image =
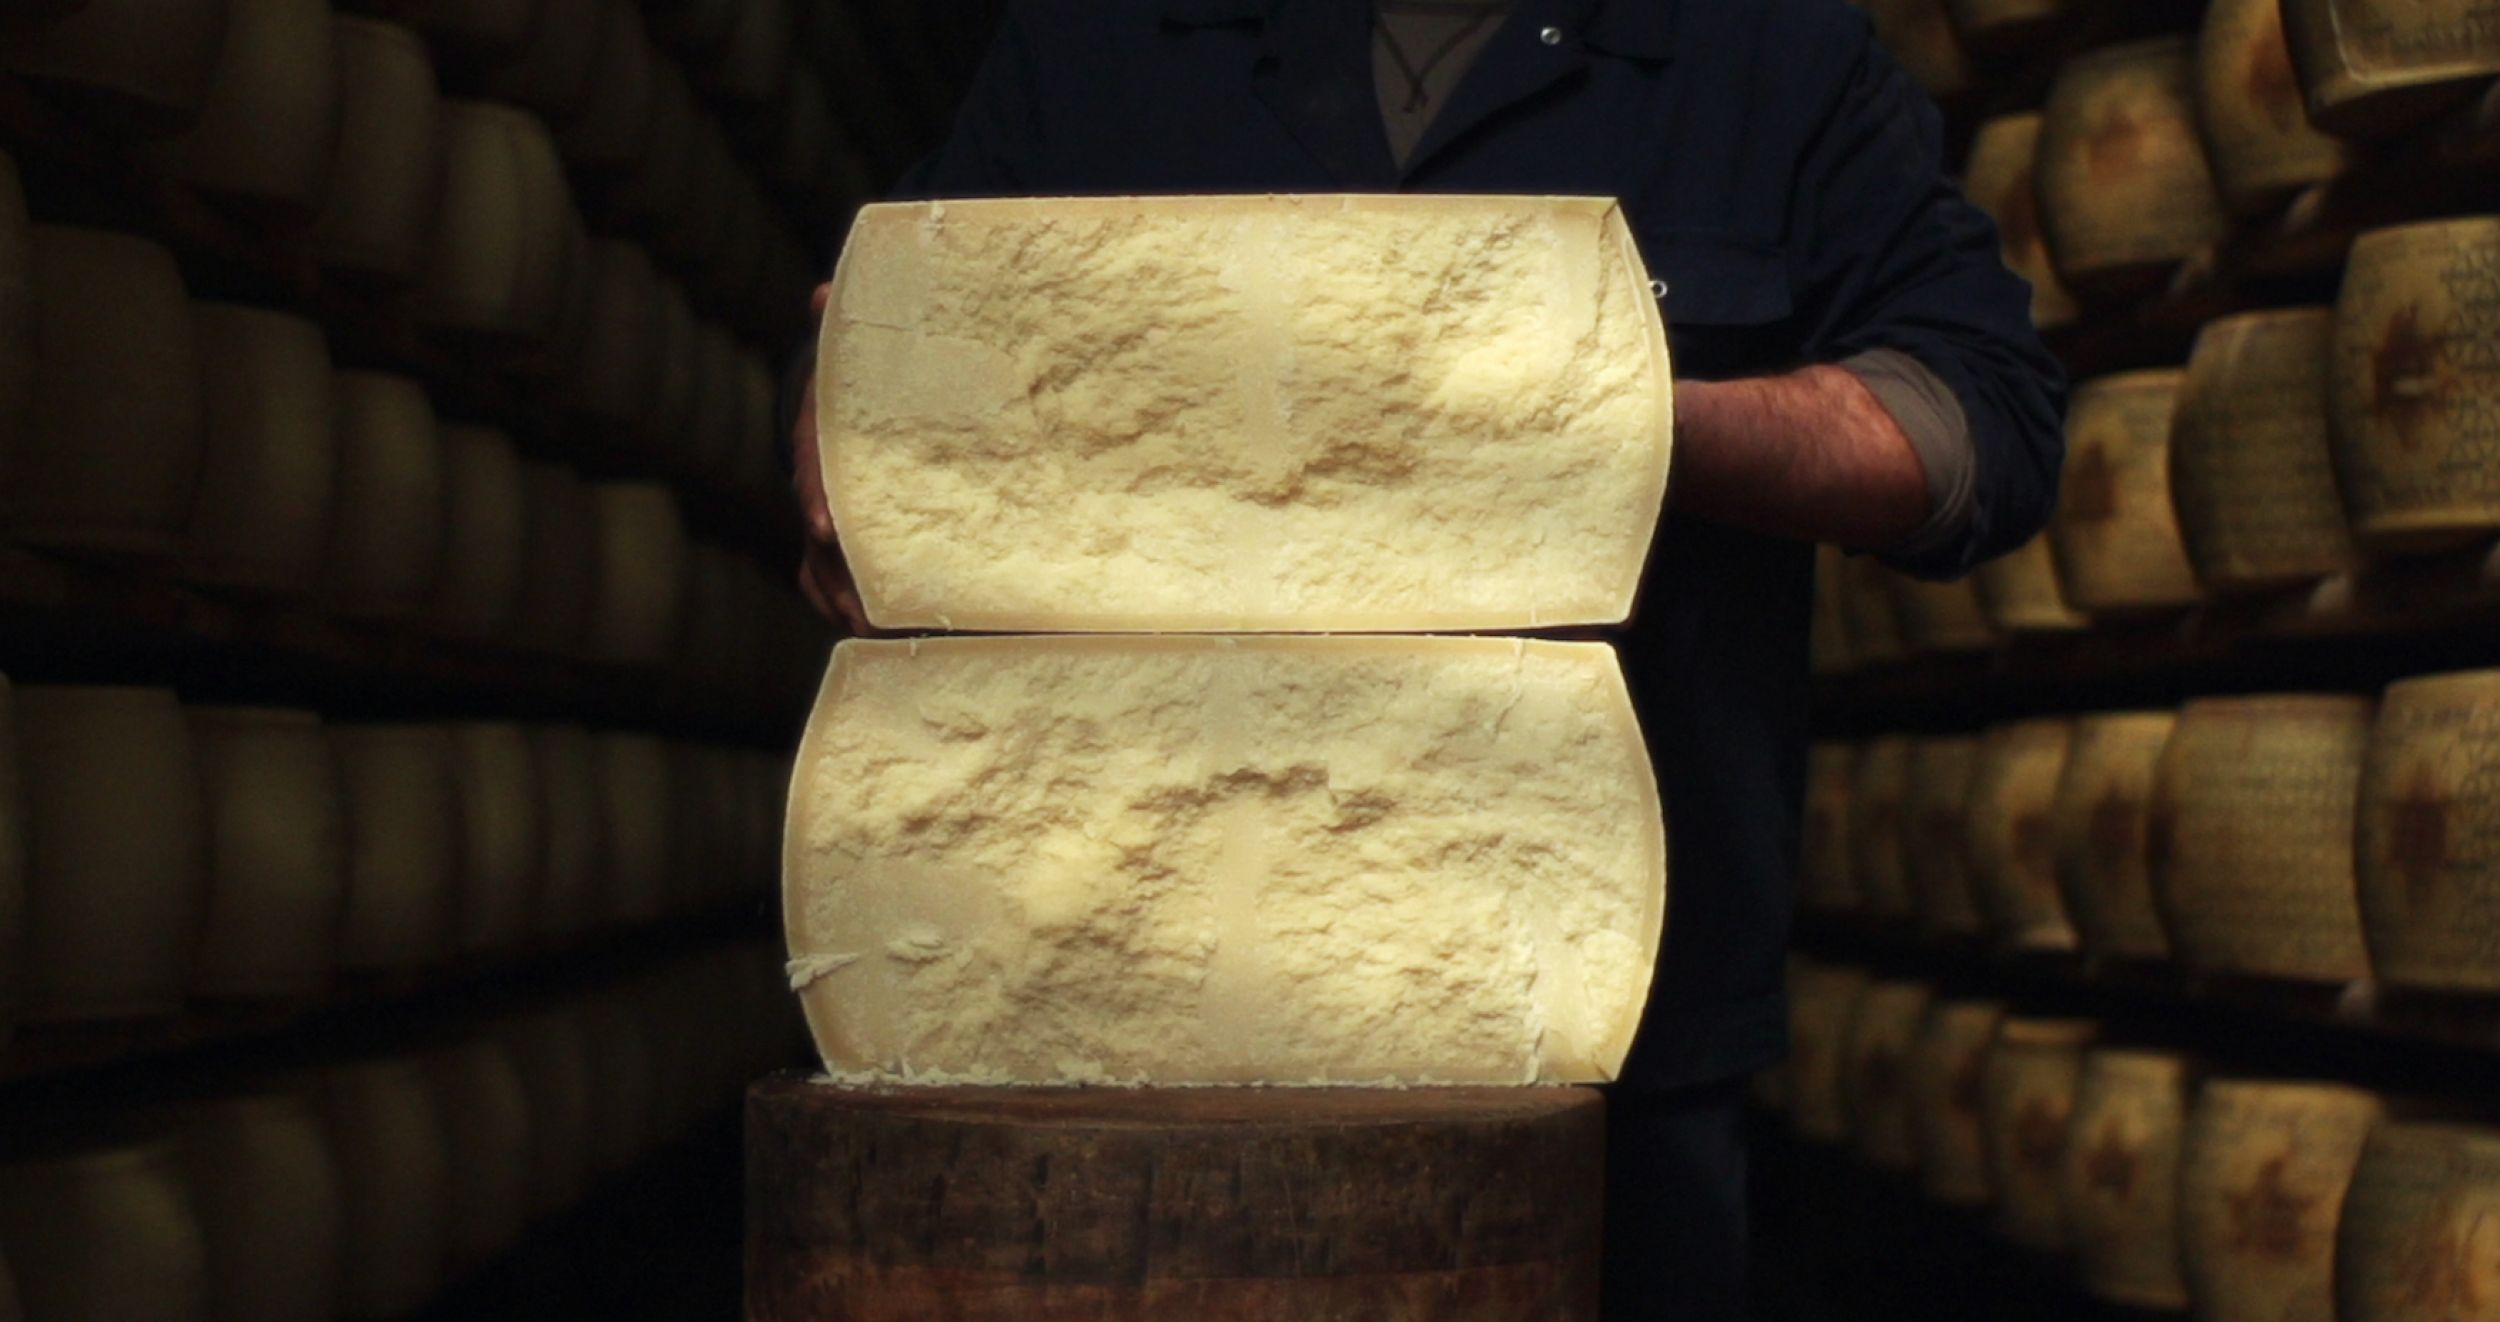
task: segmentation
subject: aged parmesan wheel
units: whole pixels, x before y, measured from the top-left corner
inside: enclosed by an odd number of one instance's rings
[[[2147,865],[2147,828],[2157,766],[2177,718],[2166,710],[2096,714],[2076,718],[2073,744],[2059,780],[2051,812],[2058,882],[2083,952],[2096,957],[2154,961],[2169,958],[2169,941],[2153,901]]]
[[[2356,568],[2357,557],[2330,459],[2326,381],[2332,313],[2322,307],[2248,313],[2208,323],[2198,336],[2177,395],[2170,442],[2170,489],[2181,539],[2201,583],[2215,590],[2257,589],[2303,582]]]
[[[534,1218],[544,1218],[569,1208],[580,1199],[590,1177],[594,1083],[583,1029],[575,1012],[561,1005],[517,1017],[500,1026],[496,1033],[521,1078],[531,1120],[531,1143],[526,1168],[529,1193],[527,1205]]]
[[[2178,1053],[2101,1047],[2088,1052],[2078,1084],[2061,1167],[2061,1183],[2078,1271],[2088,1290],[2103,1299],[2138,1308],[2183,1311],[2190,1303],[2182,1273],[2178,1216],[2182,1138],[2196,1068],[2191,1059]]]
[[[338,123],[336,157],[328,172],[328,194],[312,230],[312,246],[321,266],[335,272],[394,282],[407,282],[420,272],[438,213],[441,160],[441,102],[425,42],[405,27],[345,13],[334,17],[334,53],[338,69]]]
[[[2337,1228],[2334,1274],[2337,1318],[2355,1322],[2489,1322],[2500,1305],[2500,1137],[2500,1131],[2478,1126],[2383,1122],[2370,1132],[2351,1180]]]
[[[348,881],[347,811],[331,744],[318,718],[309,712],[199,707],[189,709],[190,734],[204,792],[208,826],[209,897],[190,990],[205,998],[314,998],[328,990],[335,970]]]
[[[2311,120],[2329,132],[2356,137],[2383,136],[2414,124],[2463,98],[2500,71],[2500,27],[2476,0],[2283,0],[2282,15],[2293,61],[2300,73]]]
[[[207,98],[228,24],[229,0],[82,0],[55,19],[21,30],[13,29],[0,45],[0,64],[50,92],[135,131],[151,134],[173,131],[194,121]]]
[[[36,387],[27,435],[11,474],[14,535],[20,542],[63,549],[134,555],[167,555],[178,549],[193,503],[203,454],[201,378],[187,296],[171,253],[147,240],[99,231],[39,225],[31,228],[32,284],[38,348]]]
[[[1889,583],[1893,572],[1871,555],[1846,555],[1838,567],[1841,616],[1850,652],[1861,664],[1881,664],[1902,661],[1910,655]]]
[[[203,1235],[210,1318],[275,1322],[331,1322],[339,1316],[342,1289],[340,1224],[347,1198],[321,1115],[306,1095],[275,1090],[187,1104],[176,1113],[170,1128],[185,1188]]]
[[[205,408],[204,463],[189,521],[184,573],[201,581],[293,598],[308,597],[317,590],[329,541],[339,459],[331,361],[321,328],[302,318],[238,305],[194,303],[189,311],[199,354]]]
[[[0,530],[7,527],[17,452],[25,442],[38,359],[32,279],[32,234],[17,168],[5,150],[0,150]]]
[[[341,1177],[342,1315],[353,1322],[376,1322],[409,1317],[425,1305],[445,1283],[452,1172],[444,1128],[423,1070],[415,1059],[385,1058],[328,1070],[321,1079],[324,1107]]]
[[[340,942],[340,966],[354,972],[399,972],[424,968],[448,957],[455,945],[456,899],[463,830],[450,738],[439,726],[338,725],[330,727],[348,807],[350,857],[348,895]]]
[[[28,1319],[125,1318],[167,1322],[210,1322],[209,1290],[203,1234],[169,1147],[140,1146],[0,1166],[0,1240],[16,1278],[16,1296]]]
[[[593,1083],[588,1123],[592,1169],[605,1174],[621,1170],[640,1157],[655,1142],[655,1060],[651,1043],[631,1004],[617,993],[601,991],[581,999],[577,1009]]]
[[[2205,160],[2195,120],[2193,57],[2187,37],[2163,37],[2099,49],[2065,64],[2052,86],[2042,118],[2037,167],[2042,226],[2060,274],[2078,292],[2122,297],[2163,281],[2179,261],[2228,236],[2231,224]]]
[[[597,748],[587,730],[570,726],[536,726],[531,729],[532,761],[538,775],[543,824],[537,916],[534,926],[540,936],[558,945],[572,943],[590,930],[599,915],[598,887],[605,859],[606,831]]]
[[[1813,585],[1813,611],[1810,629],[1811,672],[1817,676],[1845,674],[1858,668],[1847,627],[1842,597],[1847,589],[1843,580],[1845,552],[1832,544],[1817,544]]]
[[[1812,912],[1843,913],[1859,911],[1863,902],[1854,870],[1852,852],[1852,814],[1860,748],[1845,741],[1818,741],[1809,751],[1805,808],[1798,873],[1800,906]]]
[[[839,645],[800,750],[782,875],[793,974],[826,1061],[837,1075],[980,1083],[1559,1082],[1613,1078],[1631,1044],[1660,940],[1668,876],[1657,790],[1614,651],[1603,645],[1483,638],[1247,638],[941,638]],[[1347,909],[1344,887],[1359,876],[1363,902]],[[1038,1011],[1035,978],[1054,989]],[[1089,729],[1074,739],[1027,732]]]
[[[1851,873],[1865,913],[1881,919],[1906,919],[1916,912],[1909,882],[1909,783],[1913,738],[1904,734],[1875,738],[1864,745],[1855,765],[1848,820]]]
[[[1979,650],[1991,646],[1996,638],[1980,605],[1973,582],[1967,578],[1946,582],[1932,582],[1895,572],[1884,577],[1905,647],[1913,654]]]
[[[1878,1169],[1907,1173],[1915,1169],[1916,1157],[1909,1076],[1914,1043],[1936,990],[1926,982],[1875,980],[1858,999],[1844,1042],[1844,1079],[1849,1095],[1850,1123],[1855,1149],[1862,1159]]]
[[[1922,736],[1912,746],[1906,803],[1908,846],[1907,874],[1923,930],[1934,936],[1979,935],[1984,928],[1972,887],[1967,854],[1968,816],[1972,779],[1980,744],[1977,736]]]
[[[1921,1186],[1930,1197],[1951,1207],[1984,1207],[1993,1197],[1983,1119],[1983,1083],[1989,1052],[2008,1011],[2003,1001],[1938,999],[1927,1010],[1912,1048],[1908,1071],[1908,1104]]]
[[[29,815],[29,854],[24,1019],[29,1022],[116,1020],[171,1014],[179,1009],[190,977],[207,895],[205,823],[188,724],[172,692],[157,689],[29,686],[16,690],[17,719]],[[148,805],[144,816],[128,811],[133,803]]]
[[[587,653],[591,618],[597,592],[598,530],[590,490],[569,470],[553,464],[523,464],[524,535],[521,582],[510,637],[521,647],[562,657],[575,657]]]
[[[530,32],[514,58],[490,67],[480,83],[487,96],[518,105],[556,122],[579,111],[586,103],[602,31],[599,0],[539,0]]]
[[[664,915],[672,888],[671,813],[673,786],[667,746],[662,740],[646,735],[611,733],[597,735],[599,784],[605,824],[604,875],[608,892],[596,912],[610,923],[642,924]]]
[[[2073,723],[2060,717],[2009,722],[1988,729],[1973,760],[1966,820],[1966,847],[1972,892],[1989,934],[2000,944],[2013,949],[2068,950],[2077,942],[2057,887],[2052,809],[2072,735]]]
[[[2334,468],[2355,535],[2366,548],[2396,552],[2433,549],[2489,535],[2500,526],[2500,366],[2492,346],[2500,341],[2500,217],[2479,217],[2397,227],[2362,235],[2353,245],[2336,313],[2329,382]]]
[[[2157,769],[2148,844],[2154,894],[2178,959],[2193,970],[2338,983],[2368,977],[2354,872],[2355,802],[2375,705],[2369,698],[2334,695],[2269,695],[2192,701],[2184,706]]]
[[[2312,126],[2285,36],[2281,0],[2215,0],[2208,8],[2197,48],[2197,101],[2204,142],[2216,182],[2231,210],[2242,215],[2261,214],[2298,189],[2330,179],[2343,172],[2349,158],[2345,145]]]
[[[1982,1074],[1982,1115],[1995,1194],[1996,1226],[2002,1236],[2027,1248],[2057,1254],[2072,1245],[2061,1181],[2067,1141],[2085,1049],[2099,1033],[2094,1020],[2011,1018],[2002,1021]]]
[[[429,595],[438,572],[449,519],[448,464],[441,432],[424,388],[406,377],[370,372],[340,372],[334,377],[332,394],[338,431],[337,491],[329,541],[325,594],[334,609],[350,615],[387,618],[412,614]]]
[[[486,427],[447,426],[440,429],[449,511],[440,563],[425,610],[429,623],[448,635],[471,640],[500,640],[511,626],[523,586],[528,511],[522,465],[512,441],[501,432]]]
[[[543,123],[526,112],[481,102],[449,101],[441,107],[442,193],[414,310],[425,324],[445,332],[502,342],[538,345],[555,337],[561,316],[572,202],[559,157]]]
[[[447,728],[464,841],[458,875],[459,949],[467,955],[506,956],[516,953],[529,936],[538,904],[537,888],[543,853],[540,784],[527,731],[515,723],[459,722]]]
[[[2058,504],[2050,529],[2065,601],[2086,612],[2117,612],[2193,604],[2202,595],[2183,545],[2171,497],[2169,455],[2173,405],[2183,372],[2166,369],[2122,373],[2085,383],[2076,389],[2067,421],[2068,450]]]
[[[634,244],[612,239],[593,239],[585,256],[591,271],[591,312],[565,393],[566,405],[622,445],[639,441],[657,403],[666,337],[661,321],[665,315],[657,279],[646,254]]]
[[[2378,1097],[2359,1089],[2328,1083],[2216,1078],[2204,1083],[2191,1115],[2184,1146],[2179,1217],[2183,1268],[2199,1318],[2215,1322],[2334,1322],[2334,1253],[2342,1205],[2365,1139],[2385,1111]]]
[[[1861,997],[1870,985],[1868,973],[1855,967],[1824,965],[1792,955],[1788,971],[1791,1102],[1793,1122],[1800,1136],[1826,1143],[1841,1144],[1849,1139],[1850,1104],[1846,1064],[1847,1030]]]
[[[665,663],[675,644],[685,609],[688,545],[674,496],[661,485],[608,483],[592,486],[599,555],[596,603],[592,614],[591,639],[593,655],[611,663],[648,666]]]
[[[1984,614],[1999,631],[2010,633],[2072,632],[2087,628],[2090,620],[2066,602],[2050,534],[2044,532],[2015,550],[1979,566],[1972,577]]]
[[[872,620],[887,628],[1210,631],[1495,629],[1620,621],[1629,609],[1663,498],[1672,418],[1665,337],[1645,271],[1619,210],[1602,199],[1302,196],[978,201],[867,207],[850,234],[826,313],[816,397],[832,511]],[[1391,352],[1409,369],[1385,389],[1376,363]]]
[[[536,24],[542,0],[395,0],[391,10],[409,25],[468,56],[481,59],[511,58],[524,47]]]
[[[310,217],[321,205],[337,145],[339,87],[332,14],[326,0],[222,0],[230,12],[224,38],[196,120],[188,129],[150,148],[145,157],[167,174],[218,196],[266,208],[291,217]]]
[[[453,1276],[466,1274],[520,1243],[532,1211],[529,1182],[533,1150],[538,1139],[522,1072],[496,1038],[482,1034],[427,1056],[423,1066],[443,1135],[448,1159],[446,1260]]]
[[[2419,987],[2482,992],[2500,990],[2500,669],[2406,679],[2388,687],[2369,743],[2360,786],[2356,844],[2359,890],[2372,967],[2386,981]]]
[[[618,175],[635,165],[652,132],[657,56],[644,29],[637,6],[629,0],[599,0],[597,41],[585,99],[574,112],[558,119],[554,126],[559,146],[575,169],[605,176]]]
[[[0,675],[0,1059],[4,1059],[22,1003],[27,913],[29,812],[20,767],[21,760],[13,690],[6,675]]]

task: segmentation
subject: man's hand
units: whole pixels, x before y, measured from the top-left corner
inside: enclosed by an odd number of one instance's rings
[[[801,590],[813,607],[827,618],[846,625],[852,634],[863,636],[873,633],[839,544],[820,468],[814,400],[814,372],[810,371],[802,387],[791,433],[792,478],[803,519],[805,537],[798,577]],[[830,296],[830,284],[819,284],[811,296],[811,310],[820,317]]]
[[[1686,381],[1676,387],[1677,437],[1670,496],[1678,507],[1720,523],[1803,541],[1831,542],[1851,549],[1879,550],[1898,544],[1923,524],[1931,506],[1925,468],[1899,425],[1854,373],[1837,366],[1812,366],[1787,375],[1720,382]]]

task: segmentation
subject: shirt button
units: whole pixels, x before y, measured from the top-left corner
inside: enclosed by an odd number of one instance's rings
[[[1539,40],[1545,45],[1550,47],[1560,45],[1563,40],[1564,35],[1561,29],[1557,27],[1549,26],[1542,29],[1539,34]]]

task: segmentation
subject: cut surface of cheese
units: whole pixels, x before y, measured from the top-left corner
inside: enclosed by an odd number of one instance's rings
[[[836,651],[794,772],[783,876],[793,975],[828,1067],[838,1076],[919,1081],[1191,1083],[1550,1082],[1610,1078],[1620,1067],[1647,992],[1666,901],[1666,848],[1656,787],[1615,656],[1606,646],[1492,639],[1049,638],[845,642]]]
[[[870,616],[881,627],[1088,631],[1411,631],[1611,623],[1627,617],[1664,495],[1672,420],[1665,334],[1645,271],[1615,204],[1595,199],[1308,196],[1014,200],[871,206],[861,213],[838,267],[818,368],[820,455],[834,514]]]

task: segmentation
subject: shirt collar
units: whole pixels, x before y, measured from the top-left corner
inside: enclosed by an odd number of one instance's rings
[[[1676,0],[1571,0],[1572,5],[1587,17],[1589,43],[1598,49],[1639,59],[1664,60],[1672,53],[1671,27]],[[1218,26],[1262,20],[1270,16],[1281,0],[1162,0],[1166,19],[1185,26]]]

